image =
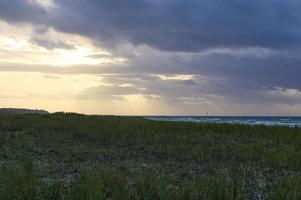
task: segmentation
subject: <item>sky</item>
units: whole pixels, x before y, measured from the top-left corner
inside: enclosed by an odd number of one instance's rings
[[[254,0],[250,1],[234,0],[76,0],[0,0],[0,107],[8,107],[42,109],[52,112],[62,111],[93,114],[134,115],[205,115],[208,111],[210,115],[301,115],[301,0]]]

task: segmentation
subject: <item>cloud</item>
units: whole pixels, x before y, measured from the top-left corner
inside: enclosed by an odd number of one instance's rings
[[[39,4],[33,4],[23,0],[0,1],[0,17],[9,21],[18,22],[22,21],[38,24],[44,24],[64,32],[84,35],[91,38],[104,45],[109,46],[117,45],[123,42],[129,42],[136,45],[145,44],[158,49],[168,51],[198,51],[209,48],[230,47],[259,47],[280,49],[287,48],[295,48],[300,46],[301,38],[300,30],[301,16],[298,9],[301,5],[301,1],[291,0],[265,0],[243,1],[231,0],[227,1],[215,0],[188,0],[184,2],[180,0],[159,2],[154,0],[127,0],[122,2],[115,0],[105,0],[101,1],[95,0],[64,0],[56,1],[55,8],[49,12],[45,12]]]
[[[278,99],[284,102],[284,103],[292,105],[301,104],[301,92],[300,90],[289,88],[275,87],[268,90],[268,94],[273,97]]]
[[[284,56],[282,52],[273,49],[258,47],[249,47],[245,48],[223,48],[209,49],[199,53],[199,55],[205,56],[224,55],[228,55],[232,56],[236,58],[241,58],[248,57],[260,59],[267,59],[272,57],[283,56]]]
[[[0,64],[0,70],[5,71],[40,71],[50,73],[73,74],[124,74],[159,74],[167,76],[170,74],[176,74],[195,75],[213,77],[217,79],[227,79],[231,87],[240,88],[246,91],[274,87],[292,88],[301,89],[301,83],[299,80],[299,74],[301,74],[301,59],[275,56],[267,59],[255,59],[252,57],[242,57],[238,58],[231,55],[216,55],[205,56],[196,54],[190,55],[179,53],[161,53],[160,51],[147,49],[147,50],[132,49],[140,55],[133,57],[124,63],[107,64],[97,65],[81,65],[65,67],[41,65],[7,64]],[[227,85],[221,85],[219,93],[222,93]],[[208,85],[208,88],[215,87],[214,85]],[[239,93],[232,95],[241,95]]]
[[[188,96],[193,97],[197,94],[198,90],[196,80],[192,79],[176,79],[173,77],[180,77],[180,75],[173,75],[171,79],[164,79],[160,78],[160,75],[144,74],[109,74],[107,75],[100,75],[100,76],[105,84],[100,85],[95,87],[87,88],[83,91],[82,95],[88,98],[104,98],[121,97],[129,95],[141,95],[152,98],[155,97],[166,100],[171,99],[176,102],[178,100],[182,97]],[[198,79],[202,79],[199,76]],[[205,86],[205,84],[202,85]]]
[[[88,99],[101,100],[105,99],[110,100],[117,100],[121,101],[125,100],[127,96],[139,95],[147,99],[151,100],[155,99],[165,103],[176,106],[199,105],[209,104],[213,107],[232,105],[248,106],[255,107],[259,105],[270,107],[273,105],[301,105],[301,100],[300,91],[296,89],[282,88],[278,87],[268,88],[264,87],[260,88],[249,86],[242,86],[235,84],[230,80],[226,79],[218,79],[214,77],[195,76],[191,79],[184,80],[176,79],[163,79],[156,75],[146,74],[103,74],[100,75],[102,82],[100,85],[86,88],[80,92],[79,97],[81,99]],[[175,77],[180,76],[184,77],[186,75],[172,75],[169,77]],[[223,108],[222,109],[227,110],[227,108]]]
[[[46,11],[50,11],[56,7],[56,5],[54,1],[55,0],[28,0],[30,4],[31,3],[35,5],[37,5],[42,8]]]
[[[32,32],[31,39],[28,41],[31,43],[45,48],[49,50],[56,49],[75,49],[75,47],[74,45],[62,40],[57,38],[53,38],[53,32],[51,36],[51,34],[47,27],[43,26],[35,26]]]
[[[6,20],[10,22],[19,23],[25,22],[32,23],[39,23],[43,24],[45,21],[46,16],[47,18],[47,13],[39,6],[36,4],[32,4],[30,1],[26,0],[11,0],[7,1],[5,0],[1,0],[0,3],[0,18]]]
[[[0,71],[18,71],[41,72],[52,74],[95,74],[103,78],[106,83],[86,88],[82,92],[80,98],[102,99],[107,98],[123,99],[127,96],[136,95],[141,95],[148,99],[159,99],[170,104],[185,105],[183,104],[197,105],[206,102],[216,106],[221,105],[234,105],[241,106],[254,104],[256,108],[271,107],[277,104],[277,109],[282,112],[289,106],[299,104],[299,91],[301,91],[301,84],[299,76],[301,72],[301,15],[299,11],[301,2],[296,0],[258,0],[250,1],[228,0],[189,0],[185,1],[177,0],[126,0],[122,1],[112,0],[61,0],[45,2],[41,0],[16,0],[0,1],[0,19],[19,26],[22,22],[32,27],[33,31],[28,42],[49,50],[39,57],[38,61],[23,63],[12,63],[12,54],[5,60],[7,52],[0,49]],[[94,45],[89,45],[90,52],[72,51],[79,46],[85,47],[86,41],[90,41]],[[72,37],[80,36],[86,40],[79,45],[73,42],[78,40]],[[59,58],[50,56],[51,52],[63,53]],[[33,58],[27,54],[19,52],[18,57],[24,55],[29,59]],[[58,65],[64,61],[65,67]],[[293,90],[296,94],[292,95]],[[287,109],[292,111],[291,107]]]
[[[62,41],[56,41],[50,40],[46,38],[33,38],[29,41],[31,42],[32,42],[32,43],[45,48],[50,50],[55,49],[75,49],[74,45],[66,43]]]
[[[63,31],[78,33],[92,37],[104,43],[128,41],[134,44],[146,44],[161,50],[176,51],[197,51],[208,48],[225,47],[241,47],[258,46],[276,48],[297,47],[300,43],[300,31],[299,26],[301,21],[301,17],[298,13],[298,9],[301,5],[300,1],[292,0],[256,0],[251,2],[232,0],[228,1],[214,0],[189,0],[184,2],[179,0],[160,3],[152,0],[139,0],[124,1],[108,0],[101,1],[93,0],[87,1],[77,0],[73,1],[67,0],[62,0],[59,4],[59,18],[64,20],[54,22],[55,26]]]

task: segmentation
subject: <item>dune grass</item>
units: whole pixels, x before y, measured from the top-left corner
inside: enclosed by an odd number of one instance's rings
[[[0,199],[33,199],[91,199],[226,199],[301,199],[301,128],[253,126],[218,124],[204,124],[185,122],[166,122],[152,121],[139,117],[90,116],[68,113],[57,113],[46,115],[31,114],[23,115],[0,115]]]

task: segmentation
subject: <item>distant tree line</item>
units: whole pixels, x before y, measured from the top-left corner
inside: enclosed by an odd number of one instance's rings
[[[0,108],[0,115],[7,114],[49,114],[49,112],[45,111],[46,110],[32,109],[28,109],[12,108]]]

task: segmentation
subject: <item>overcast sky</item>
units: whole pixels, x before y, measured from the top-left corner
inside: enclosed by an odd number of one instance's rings
[[[92,114],[169,115],[205,115],[208,111],[210,115],[301,115],[301,0],[254,0],[250,1],[236,0],[83,0],[0,0],[0,107],[16,107],[45,109],[51,111],[68,111]]]

